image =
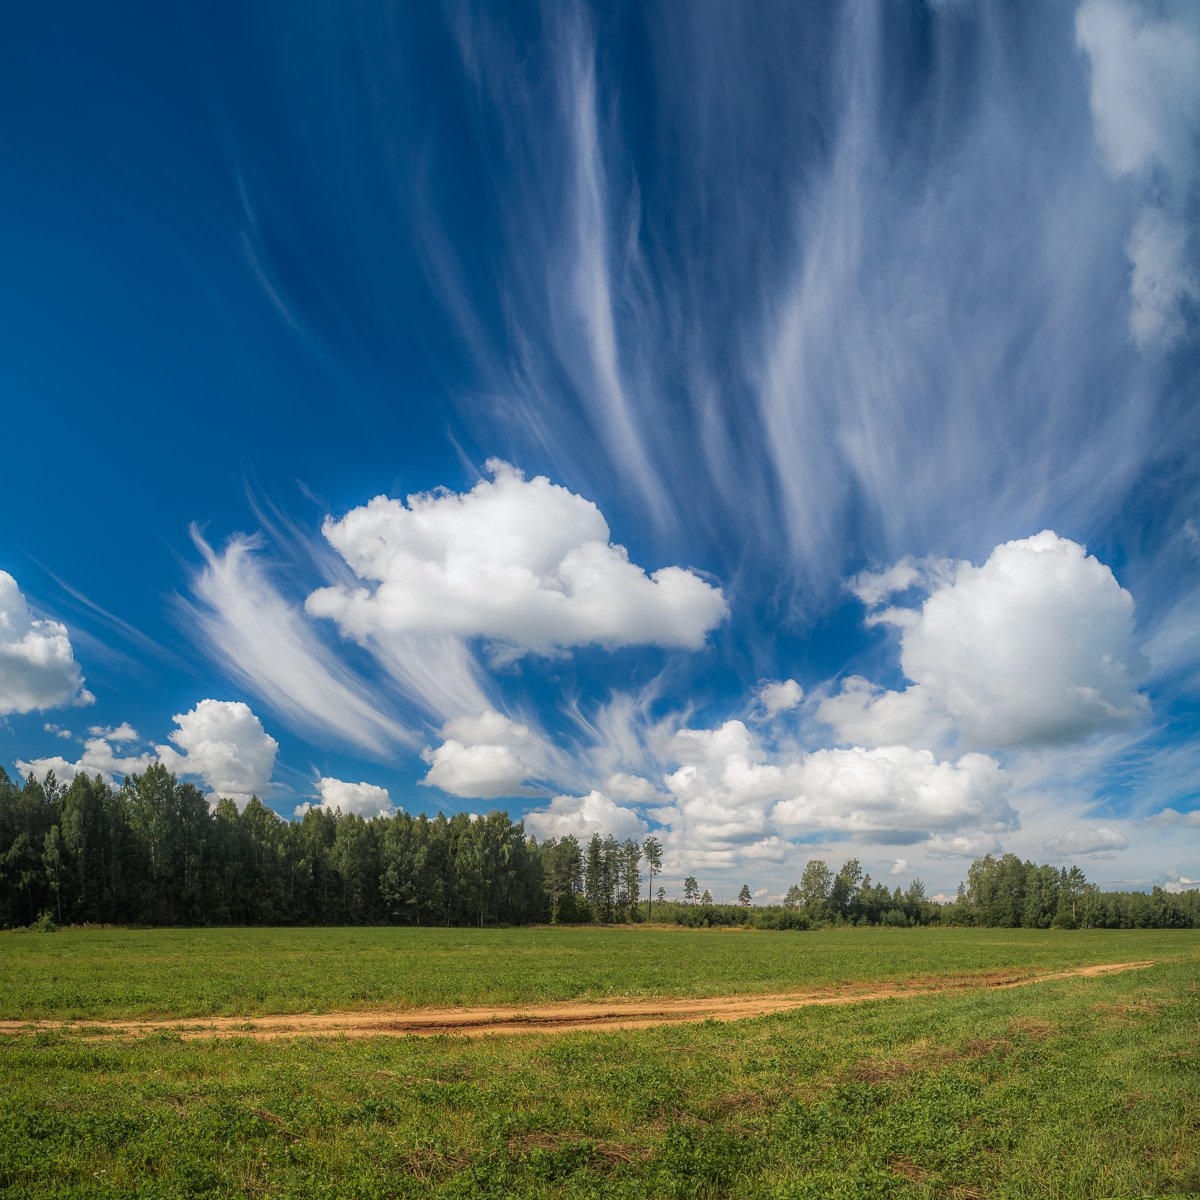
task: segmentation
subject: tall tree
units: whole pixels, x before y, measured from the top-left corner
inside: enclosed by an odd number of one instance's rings
[[[832,875],[830,869],[822,859],[812,859],[806,865],[800,881],[801,904],[813,920],[822,920],[827,914],[829,897],[832,881]]]
[[[653,891],[653,883],[655,872],[660,870],[662,865],[662,846],[656,837],[650,835],[644,840],[642,848],[647,864],[648,872],[648,902],[647,919],[650,920],[652,915]]]

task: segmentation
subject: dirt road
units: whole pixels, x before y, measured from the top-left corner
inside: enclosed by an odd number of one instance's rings
[[[0,1034],[41,1029],[75,1033],[88,1037],[139,1036],[168,1030],[185,1038],[271,1038],[311,1036],[345,1037],[528,1034],[549,1034],[583,1030],[634,1029],[673,1023],[740,1020],[806,1006],[851,1004],[868,1001],[919,996],[969,989],[1006,989],[1059,980],[1099,976],[1150,967],[1154,962],[1140,961],[1087,966],[1064,971],[1020,976],[996,973],[949,976],[902,986],[697,998],[625,999],[498,1007],[452,1008],[281,1015],[200,1017],[147,1020],[43,1021],[0,1021]]]

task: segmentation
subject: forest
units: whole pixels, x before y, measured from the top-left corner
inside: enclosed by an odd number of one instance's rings
[[[854,858],[835,870],[819,859],[809,860],[779,905],[755,905],[747,882],[735,903],[716,904],[694,876],[686,876],[681,897],[669,897],[654,882],[663,851],[653,835],[640,842],[596,834],[584,844],[572,836],[538,842],[505,813],[372,817],[310,807],[300,820],[288,821],[254,798],[240,811],[229,798],[216,801],[158,764],[114,787],[100,777],[78,776],[66,787],[50,776],[16,783],[0,768],[0,928],[70,924],[174,925],[486,925],[658,921],[682,925],[801,929],[838,925],[969,925],[1040,928],[1141,928],[1200,927],[1200,891],[1102,892],[1078,869],[1023,862],[1011,854],[974,861],[953,902],[941,905],[928,898],[920,879],[903,889],[872,881]]]

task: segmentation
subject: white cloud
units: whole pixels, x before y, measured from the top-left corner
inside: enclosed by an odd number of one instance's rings
[[[435,786],[451,794],[466,798],[488,799],[535,795],[537,790],[525,785],[527,769],[510,747],[490,745],[466,745],[454,739],[448,739],[436,748],[427,748],[422,754],[430,769],[420,783],[427,786]]]
[[[1147,700],[1136,688],[1149,665],[1134,644],[1134,601],[1105,566],[1078,544],[1047,530],[1035,536],[998,545],[981,568],[963,562],[930,594],[919,609],[900,609],[901,667],[916,685],[903,694],[876,692],[856,679],[820,707],[819,714],[842,733],[895,733],[926,741],[940,714],[951,719],[964,744],[987,748],[1077,741],[1103,731],[1129,727],[1149,710]]]
[[[1076,39],[1091,61],[1090,100],[1096,139],[1111,175],[1131,178],[1146,199],[1126,247],[1132,270],[1130,327],[1140,345],[1173,344],[1187,332],[1182,302],[1200,303],[1200,278],[1189,236],[1190,208],[1197,196],[1197,132],[1200,128],[1200,10],[1189,0],[1170,0],[1150,6],[1126,0],[1084,0],[1076,13]]]
[[[951,859],[956,858],[973,859],[989,854],[999,853],[1002,849],[1000,840],[995,834],[967,832],[950,835],[937,834],[924,843],[922,849],[933,859]]]
[[[113,743],[136,742],[141,740],[136,730],[127,722],[123,722],[118,725],[111,727],[98,725],[89,727],[89,731],[93,736],[103,738]]]
[[[80,774],[92,777],[99,775],[112,786],[127,776],[142,773],[157,760],[153,753],[122,756],[116,751],[110,739],[95,736],[86,740],[79,758],[72,762],[61,756],[52,756],[29,761],[19,760],[16,765],[23,775],[32,774],[43,781],[51,770],[60,783],[68,784]]]
[[[963,755],[957,762],[937,761],[931,752],[902,746],[821,750],[809,755],[795,772],[795,794],[775,807],[773,817],[783,828],[816,828],[863,834],[949,832],[967,828],[993,831],[1015,827],[1016,816],[1008,802],[1009,780],[994,758],[975,753]]]
[[[661,801],[664,797],[649,781],[641,777],[615,771],[605,780],[602,791],[618,800],[638,804],[645,804]]]
[[[890,876],[897,876],[910,873],[912,870],[907,859],[901,858],[897,858],[892,864],[888,872]]]
[[[245,703],[204,699],[188,712],[174,716],[177,728],[167,736],[174,746],[160,745],[156,747],[159,758],[173,773],[200,776],[215,795],[231,798],[241,807],[255,794],[261,799],[267,791],[279,744],[265,732],[259,719]]]
[[[43,726],[44,731],[52,734],[64,740],[74,740],[75,736],[71,730],[53,723],[45,722]],[[97,729],[93,728],[92,733],[100,732]]]
[[[420,783],[426,786],[435,786],[451,794],[465,798],[490,799],[541,794],[539,789],[528,786],[527,779],[539,777],[545,772],[550,753],[543,739],[529,727],[489,709],[478,717],[460,717],[446,723],[442,730],[443,742],[436,748],[426,746],[421,755],[430,769]]]
[[[313,735],[333,735],[370,754],[385,756],[396,744],[414,744],[415,736],[368,698],[367,686],[326,648],[301,615],[276,589],[255,555],[258,540],[242,537],[232,539],[222,553],[215,553],[194,529],[193,538],[206,563],[193,582],[201,606],[188,609],[209,647],[234,677],[290,722]]]
[[[956,565],[952,560],[936,557],[917,558],[906,556],[893,565],[877,570],[864,570],[847,582],[847,589],[869,608],[874,609],[893,596],[918,587],[926,591],[952,577]]]
[[[1044,845],[1047,853],[1056,858],[1063,859],[1078,855],[1089,855],[1106,853],[1125,849],[1129,846],[1128,838],[1115,828],[1108,827],[1075,828],[1047,840]]]
[[[769,805],[787,793],[787,783],[780,767],[767,763],[764,749],[741,721],[729,721],[716,729],[682,729],[671,740],[668,753],[680,765],[664,779],[672,798],[671,824],[693,855],[699,850],[728,852],[774,834],[769,815]]]
[[[950,737],[953,727],[950,717],[934,703],[924,688],[914,684],[902,692],[886,690],[859,676],[850,676],[843,681],[841,690],[822,699],[815,710],[818,719],[833,728],[838,743],[877,745],[910,745],[929,748],[942,744]]]
[[[784,712],[793,710],[800,705],[804,696],[803,688],[792,678],[782,681],[763,681],[755,691],[755,702],[752,714],[753,720],[768,721]]]
[[[542,840],[549,837],[558,838],[571,834],[583,841],[590,839],[593,834],[611,835],[620,840],[631,838],[638,839],[647,832],[648,826],[634,811],[615,803],[601,792],[594,790],[583,796],[562,795],[554,797],[546,808],[532,810],[524,816],[525,829]]]
[[[1160,163],[1172,169],[1188,167],[1196,151],[1195,140],[1200,121],[1200,41],[1195,6],[1188,1],[1149,6],[1125,0],[1084,0],[1076,13],[1076,38],[1091,62],[1090,98],[1096,137],[1110,171],[1117,176],[1140,173]]]
[[[731,720],[717,729],[683,729],[671,740],[667,755],[680,765],[665,778],[672,802],[655,813],[671,829],[667,845],[673,862],[719,867],[752,858],[778,862],[794,851],[789,840],[798,835],[849,834],[866,843],[926,842],[941,837],[937,849],[953,849],[948,840],[1013,829],[1018,821],[1008,799],[1009,780],[994,759],[978,753],[965,754],[956,761],[938,761],[931,752],[897,745],[878,749],[820,750],[810,754],[770,755],[743,723]]]
[[[353,783],[330,777],[320,777],[316,783],[321,799],[319,805],[301,804],[295,811],[295,816],[300,817],[311,808],[320,808],[330,811],[337,810],[345,814],[355,814],[365,818],[394,815],[395,811],[387,788],[363,782]]]
[[[94,697],[84,688],[81,670],[75,660],[67,628],[57,621],[34,618],[14,578],[6,572],[0,570],[0,715],[38,711],[72,705],[86,705],[94,702]]]
[[[460,495],[446,490],[409,496],[406,502],[381,496],[324,525],[324,533],[359,578],[376,586],[332,586],[311,593],[305,606],[310,614],[334,619],[343,634],[365,644],[396,636],[417,634],[487,638],[514,653],[523,649],[549,655],[570,646],[595,643],[610,647],[648,644],[696,649],[729,612],[722,592],[689,570],[669,566],[649,574],[630,562],[625,548],[611,544],[608,526],[596,505],[541,476],[528,480],[510,465],[494,460],[487,464],[495,477]]]
[[[1176,827],[1200,829],[1200,809],[1184,812],[1168,807],[1146,819],[1145,824],[1158,827]]]
[[[275,740],[265,733],[257,716],[244,703],[204,699],[190,711],[173,717],[176,727],[168,736],[173,745],[159,745],[143,753],[121,755],[114,746],[141,740],[127,721],[112,728],[93,726],[94,737],[85,740],[80,758],[74,761],[55,756],[16,763],[21,772],[43,778],[51,769],[59,781],[67,784],[79,774],[100,775],[112,785],[126,776],[143,773],[156,762],[161,762],[174,774],[200,777],[216,795],[231,797],[242,808],[251,795],[264,796],[268,788],[278,746]]]
[[[1183,338],[1188,328],[1182,301],[1194,306],[1200,305],[1200,272],[1189,258],[1189,230],[1184,220],[1158,209],[1145,208],[1135,223],[1126,249],[1132,268],[1130,288],[1133,305],[1129,325],[1139,345],[1171,345]]]

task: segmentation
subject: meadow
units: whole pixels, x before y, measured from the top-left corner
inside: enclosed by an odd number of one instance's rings
[[[0,934],[0,1019],[200,1016],[532,1002],[626,996],[705,996],[880,982],[901,982],[975,971],[1035,972],[1134,959],[1168,959],[1200,951],[1200,931],[1054,931],[952,928],[831,930],[792,934],[626,926],[504,929],[404,928],[67,929],[51,936],[20,931]]]
[[[183,1041],[174,1033],[90,1039],[81,1032],[21,1031],[0,1038],[0,1188],[6,1196],[685,1197],[1129,1197],[1200,1192],[1200,1069],[1200,935],[1193,931],[840,930],[808,934],[642,930],[88,930],[0,936],[0,1009],[9,1018],[280,1012],[639,995],[703,995],[916,980],[1000,970],[1018,975],[1106,962],[1155,960],[1152,968],[1104,977],[1049,981],[1013,990],[961,989],[835,1008],[807,1008],[746,1021],[545,1036]]]

